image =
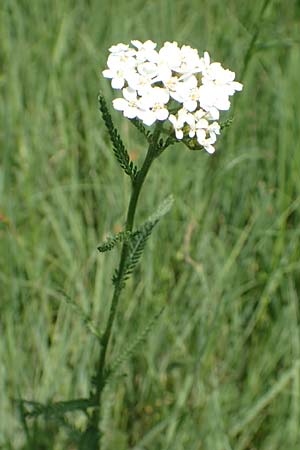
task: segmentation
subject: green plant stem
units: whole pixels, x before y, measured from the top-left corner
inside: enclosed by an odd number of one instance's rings
[[[124,241],[122,248],[120,260],[109,315],[103,336],[101,341],[101,345],[98,362],[97,370],[95,379],[96,391],[93,398],[96,407],[91,418],[91,425],[94,431],[98,430],[100,418],[101,397],[105,384],[106,380],[105,361],[114,321],[120,296],[123,286],[122,281],[128,253],[128,243]],[[162,126],[158,124],[155,129],[143,164],[132,184],[132,191],[128,209],[125,230],[132,231],[134,223],[136,209],[141,189],[153,161],[158,155],[158,142]],[[100,433],[95,446],[95,450],[100,449],[101,443],[101,433]]]

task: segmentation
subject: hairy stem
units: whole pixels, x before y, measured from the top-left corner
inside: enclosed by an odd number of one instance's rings
[[[93,396],[94,403],[96,406],[90,420],[89,429],[94,431],[99,436],[95,440],[94,445],[90,450],[100,450],[101,446],[101,434],[99,430],[100,415],[101,409],[101,396],[105,385],[106,379],[105,363],[107,350],[111,335],[118,304],[123,286],[122,281],[128,253],[128,242],[124,242],[122,248],[115,286],[109,314],[104,333],[102,338],[96,374],[94,382],[96,386],[96,390]],[[158,155],[158,142],[162,126],[158,124],[155,129],[143,164],[132,185],[132,191],[127,213],[126,224],[125,231],[132,231],[134,223],[135,214],[140,193],[144,182],[153,161]]]

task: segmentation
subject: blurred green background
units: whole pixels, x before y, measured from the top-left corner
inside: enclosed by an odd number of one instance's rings
[[[0,0],[1,117],[0,184],[0,329],[0,449],[77,449],[76,442],[53,421],[29,421],[30,445],[26,444],[26,432],[13,399],[18,397],[45,402],[87,396],[97,351],[94,338],[65,299],[65,294],[89,314],[102,329],[110,303],[111,277],[119,251],[103,256],[95,248],[109,232],[122,228],[130,190],[129,182],[116,163],[98,110],[97,95],[101,88],[109,101],[113,97],[109,81],[101,78],[109,48],[113,43],[152,39],[160,44],[169,39],[211,52],[212,58],[233,70],[245,85],[235,104],[233,125],[219,139],[216,155],[190,151],[181,145],[171,146],[156,164],[145,185],[137,222],[141,221],[171,192],[175,197],[175,206],[159,225],[149,241],[140,266],[123,295],[113,339],[110,361],[143,330],[162,306],[166,307],[149,337],[106,389],[103,410],[104,450],[295,450],[300,448],[300,333],[299,318],[300,98],[300,1],[178,0],[77,0]],[[145,153],[145,144],[130,123],[113,111],[121,134],[139,165]],[[83,427],[83,416],[69,416],[78,428]],[[244,61],[252,40],[251,58],[244,72]]]

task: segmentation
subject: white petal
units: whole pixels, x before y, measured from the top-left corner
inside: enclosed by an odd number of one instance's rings
[[[138,112],[137,108],[135,107],[128,106],[124,111],[124,116],[130,119],[132,119],[136,117]]]
[[[211,145],[205,145],[204,147],[206,151],[210,154],[213,154],[215,152],[215,148]]]
[[[163,121],[167,119],[169,115],[169,111],[165,108],[161,108],[163,109],[158,109],[155,114],[157,119],[161,121]]]
[[[180,129],[176,129],[175,132],[176,138],[179,140],[183,139],[183,131]]]
[[[103,70],[102,73],[105,78],[113,78],[114,74],[114,72],[109,69],[105,69],[107,70]]]
[[[206,50],[204,53],[204,60],[205,64],[209,65],[210,63],[210,56],[208,52]]]
[[[114,109],[121,111],[122,111],[127,108],[128,103],[127,102],[125,99],[121,98],[117,98],[112,101]]]
[[[197,102],[193,100],[189,100],[185,101],[183,105],[184,105],[184,109],[185,108],[190,112],[192,112],[196,110],[197,106]]]
[[[124,85],[124,78],[120,78],[117,77],[113,78],[111,84],[114,89],[122,89]]]
[[[128,84],[129,87],[134,90],[137,90],[139,86],[140,82],[141,76],[135,72],[130,72],[130,73],[126,75],[126,80]]]
[[[220,115],[218,109],[214,107],[210,107],[208,113],[210,117],[209,118],[209,119],[214,120],[218,120]]]
[[[157,65],[153,63],[149,62],[145,62],[143,63],[138,65],[137,69],[140,74],[145,76],[148,77],[152,78],[156,76],[158,72]]]
[[[143,45],[141,41],[137,40],[131,40],[132,45],[136,47],[138,49],[140,49],[142,46]]]
[[[243,84],[242,84],[238,82],[233,82],[232,85],[235,91],[242,91],[243,88]]]
[[[154,50],[156,48],[157,44],[151,40],[146,40],[148,41],[144,42],[144,47],[148,49],[149,50]]]
[[[202,119],[198,120],[196,125],[197,127],[198,128],[207,129],[209,124],[208,125],[208,121],[205,119]]]
[[[175,127],[177,123],[177,119],[175,115],[171,114],[169,117],[169,121],[171,122],[174,127]]]
[[[206,137],[206,132],[202,129],[198,129],[196,133],[197,137],[197,141],[198,141],[200,145],[203,145],[204,142]]]
[[[223,98],[220,98],[216,101],[215,106],[220,110],[229,110],[230,106],[230,102],[228,98],[224,96]]]
[[[155,114],[151,111],[150,110],[146,111],[140,111],[138,115],[138,117],[142,120],[145,125],[151,126],[156,120]]]
[[[160,88],[159,95],[160,103],[166,104],[169,101],[170,95],[168,90],[163,88]]]
[[[123,92],[124,98],[129,101],[135,101],[137,98],[137,94],[135,90],[129,87],[125,88],[124,88],[122,92]]]
[[[189,133],[189,137],[192,138],[195,136],[195,130],[194,129],[190,129]]]
[[[109,49],[110,52],[113,53],[117,53],[122,52],[127,50],[129,46],[125,44],[119,43],[119,44],[111,46]]]

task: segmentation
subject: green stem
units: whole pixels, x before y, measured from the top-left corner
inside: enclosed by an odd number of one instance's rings
[[[101,434],[98,430],[100,418],[101,397],[105,384],[106,379],[105,366],[105,361],[109,342],[120,296],[123,286],[122,281],[129,247],[127,242],[124,242],[122,248],[115,286],[108,319],[102,339],[101,344],[96,375],[95,379],[96,391],[93,397],[95,407],[89,428],[98,433],[98,438],[95,442],[95,450],[99,450],[101,446]],[[162,126],[158,124],[155,129],[143,164],[132,185],[132,192],[128,208],[125,231],[132,231],[134,223],[136,209],[141,189],[153,161],[158,155],[158,142]]]

